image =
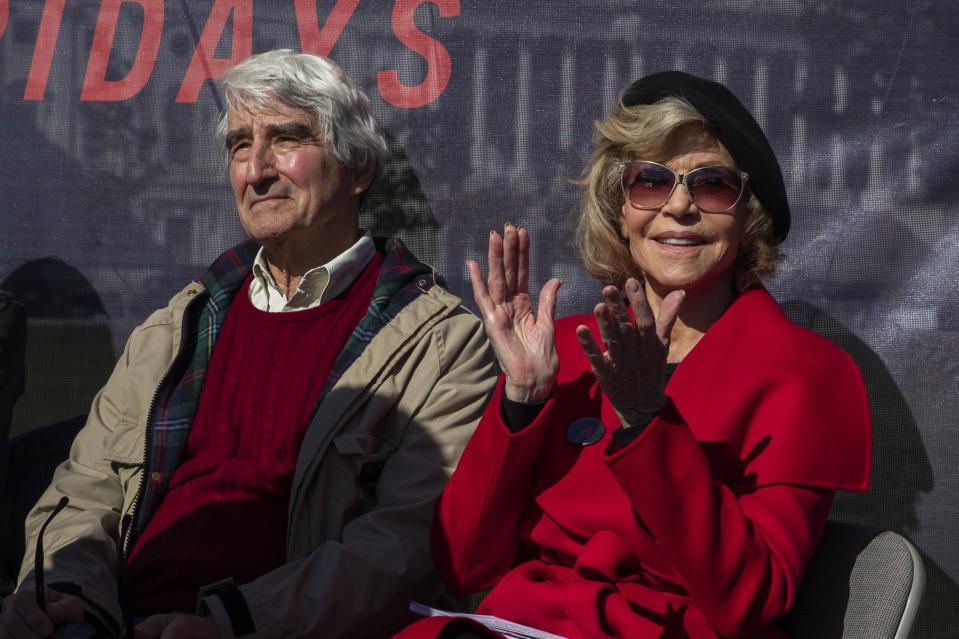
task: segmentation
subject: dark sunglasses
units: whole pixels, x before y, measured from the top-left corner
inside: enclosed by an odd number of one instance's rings
[[[729,211],[739,202],[748,181],[748,174],[735,168],[723,166],[712,166],[699,168],[684,174],[679,174],[664,165],[649,161],[632,161],[618,164],[623,192],[634,207],[640,209],[657,209],[668,201],[678,184],[683,184],[700,210],[711,213],[719,213]]]

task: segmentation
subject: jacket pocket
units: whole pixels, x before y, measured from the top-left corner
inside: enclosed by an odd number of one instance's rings
[[[108,463],[111,470],[117,477],[122,489],[123,497],[123,504],[121,514],[127,514],[131,508],[141,480],[144,466],[145,445],[144,440],[144,431],[142,427],[138,428],[135,419],[125,416],[120,416],[118,426],[113,432],[111,437],[103,443],[103,459]]]
[[[392,451],[381,449],[382,444],[371,433],[345,433],[334,438],[333,445],[337,453],[337,465],[340,470],[336,477],[340,496],[351,495],[342,505],[346,521],[373,509],[376,503],[377,486],[384,467]]]

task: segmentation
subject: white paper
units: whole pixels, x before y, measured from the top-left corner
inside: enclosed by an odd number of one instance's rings
[[[409,609],[413,612],[429,617],[438,616],[465,618],[475,621],[494,631],[502,634],[507,637],[518,639],[567,639],[564,637],[489,615],[479,615],[454,612],[433,608],[414,601],[410,603]]]

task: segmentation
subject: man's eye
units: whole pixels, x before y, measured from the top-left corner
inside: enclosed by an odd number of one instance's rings
[[[236,143],[231,146],[230,151],[230,155],[233,159],[249,150],[250,144],[248,141],[242,141]]]

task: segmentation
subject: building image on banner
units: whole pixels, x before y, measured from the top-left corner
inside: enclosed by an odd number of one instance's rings
[[[226,179],[227,163],[212,134],[222,105],[210,79],[250,54],[278,48],[327,54],[358,82],[386,130],[390,154],[379,188],[361,213],[361,225],[379,235],[399,235],[415,254],[446,276],[448,288],[474,308],[465,260],[485,261],[489,232],[508,221],[530,229],[534,290],[551,277],[562,278],[557,316],[588,312],[599,299],[599,285],[585,274],[572,237],[581,189],[574,184],[587,162],[593,122],[604,118],[622,86],[647,73],[674,68],[723,82],[753,111],[781,162],[794,219],[777,276],[765,284],[793,321],[829,338],[852,356],[866,380],[874,431],[871,490],[837,496],[831,518],[896,531],[917,545],[927,570],[927,590],[913,638],[959,637],[959,394],[959,205],[950,171],[959,156],[959,87],[954,78],[959,13],[948,0],[923,3],[789,1],[779,3],[605,0],[552,3],[451,0],[287,0],[153,0],[85,2],[0,0],[0,122],[3,126],[1,277],[16,297],[43,290],[46,306],[27,306],[26,388],[12,410],[11,437],[84,414],[133,328],[189,281],[201,275],[220,251],[245,239]],[[57,281],[89,284],[86,301],[62,304]]]

